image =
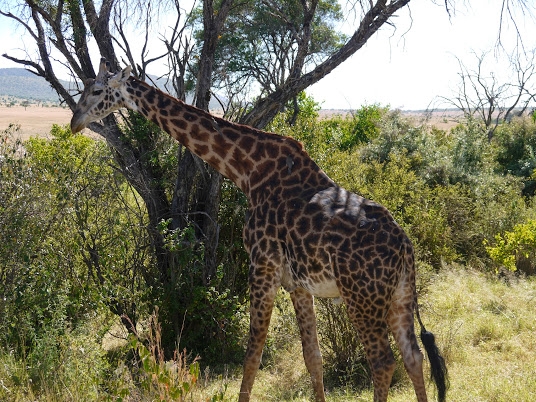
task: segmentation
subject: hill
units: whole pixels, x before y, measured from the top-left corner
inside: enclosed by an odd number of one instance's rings
[[[59,98],[56,92],[51,87],[49,83],[44,78],[37,76],[24,68],[5,68],[0,70],[0,96],[8,96],[27,100],[50,101],[57,102]],[[61,82],[68,88],[70,83],[63,81]]]
[[[25,69],[21,68],[4,68],[0,70],[0,98],[12,97],[21,100],[53,102],[56,103],[60,100],[57,94],[45,79],[36,75]],[[209,105],[210,110],[221,113],[221,106],[213,96]],[[160,88],[164,88],[165,79],[159,78],[155,76],[150,76]],[[63,80],[59,80],[65,88],[73,88],[73,84]],[[187,96],[186,102],[192,104],[193,100],[193,96]]]
[[[60,100],[56,92],[52,89],[50,85],[44,78],[37,76],[25,69],[21,68],[5,68],[0,70],[0,104],[7,97],[17,98],[17,100],[23,100],[58,103]],[[435,126],[441,129],[449,129],[458,124],[463,116],[459,111],[452,109],[444,109],[431,112],[421,111],[401,111],[407,117],[419,121],[427,120],[427,123]],[[334,115],[345,115],[351,112],[350,110],[336,109],[324,109],[320,111],[321,118],[328,118]],[[220,116],[223,112],[221,106],[214,97],[212,97],[209,106],[210,112]],[[151,76],[152,80],[161,88],[165,90],[165,79]],[[59,80],[66,88],[72,88],[73,84],[66,81]],[[186,99],[186,103],[192,104],[194,100],[190,94]]]

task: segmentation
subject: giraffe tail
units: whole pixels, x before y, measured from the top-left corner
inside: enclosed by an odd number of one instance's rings
[[[438,402],[445,402],[446,393],[449,387],[448,372],[444,359],[441,355],[435,341],[435,337],[433,333],[427,331],[420,317],[417,301],[415,303],[415,311],[418,322],[421,328],[420,337],[427,355],[431,368],[431,378],[434,382],[436,386],[438,395]]]

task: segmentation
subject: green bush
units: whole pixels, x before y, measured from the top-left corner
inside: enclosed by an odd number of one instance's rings
[[[105,306],[120,316],[127,306],[135,306],[135,313],[143,312],[145,285],[139,279],[149,261],[144,233],[143,215],[133,213],[137,204],[135,197],[111,166],[111,156],[104,144],[80,135],[73,135],[68,128],[53,126],[50,140],[33,138],[22,145],[7,138],[3,142],[0,172],[5,191],[0,192],[1,199],[0,216],[0,242],[0,272],[4,280],[0,284],[0,347],[12,351],[17,358],[26,362],[28,379],[37,394],[48,393],[50,388],[59,386],[59,380],[68,383],[62,370],[70,367],[64,358],[72,352],[70,344],[75,334],[96,314],[102,313]],[[100,367],[95,359],[95,368]]]
[[[243,323],[245,311],[241,295],[232,294],[223,282],[224,276],[224,269],[222,265],[218,265],[215,277],[208,284],[202,282],[203,245],[196,241],[193,227],[188,227],[182,230],[167,230],[168,222],[162,222],[160,226],[166,243],[166,247],[176,253],[180,270],[177,275],[167,282],[169,288],[154,295],[158,298],[158,304],[164,307],[160,309],[160,320],[170,324],[171,322],[182,323],[182,328],[177,328],[176,333],[180,334],[180,338],[172,341],[165,339],[169,334],[163,333],[164,344],[177,344],[180,348],[184,347],[200,355],[204,364],[241,361],[243,354],[242,334],[245,330]],[[168,317],[169,312],[175,312],[179,315],[180,319]]]
[[[2,160],[0,167],[2,185],[0,215],[0,253],[1,259],[0,272],[3,279],[0,283],[0,326],[3,330],[0,339],[0,344],[9,345],[21,356],[27,355],[34,346],[42,340],[47,330],[62,335],[67,322],[75,325],[83,319],[91,304],[86,285],[76,275],[79,261],[71,227],[65,224],[64,191],[53,191],[65,185],[64,180],[51,179],[47,167],[40,164],[32,154],[32,144],[24,144],[25,154],[21,153],[23,144],[14,142],[10,134],[3,138]],[[51,153],[50,158],[63,158],[60,153]],[[66,174],[61,167],[53,173]]]
[[[536,274],[536,265],[534,262],[536,255],[536,220],[529,220],[528,222],[515,225],[512,231],[508,231],[502,234],[497,234],[495,237],[494,245],[487,241],[485,242],[487,251],[494,262],[499,265],[511,271],[519,270],[526,274]]]
[[[523,191],[525,195],[533,196],[536,190],[536,181],[533,176],[536,166],[536,123],[534,119],[524,118],[515,119],[509,124],[503,124],[498,127],[495,133],[493,140],[497,148],[496,160],[500,167],[501,172],[505,174],[511,174],[523,178],[524,186]]]
[[[342,150],[349,150],[359,145],[368,143],[379,135],[381,129],[380,125],[384,115],[387,113],[388,109],[375,104],[376,105],[367,105],[363,106],[350,116],[352,117],[342,120],[348,124],[342,126],[342,133],[339,148]]]

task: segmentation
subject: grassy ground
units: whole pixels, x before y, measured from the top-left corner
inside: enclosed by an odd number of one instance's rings
[[[436,276],[420,299],[422,316],[428,328],[434,332],[448,364],[451,386],[447,396],[449,401],[466,402],[536,401],[536,280],[526,279],[493,280],[472,271],[452,270]],[[260,371],[255,382],[252,401],[308,401],[312,399],[310,384],[300,351],[299,341],[292,346],[276,356],[272,364]],[[328,401],[336,402],[349,401],[371,401],[373,397],[372,390],[356,391],[341,389],[330,389],[327,394]],[[415,399],[409,379],[404,374],[402,380],[390,391],[390,402],[407,402]],[[226,382],[227,386],[226,396],[231,400],[237,395],[240,383],[240,372],[228,379],[216,381],[203,390],[209,394]],[[434,387],[429,383],[429,396],[434,395]],[[430,373],[427,366],[424,373]]]
[[[420,295],[421,314],[428,329],[434,332],[448,364],[451,387],[446,399],[458,402],[531,402],[536,400],[536,280],[512,278],[502,280],[490,279],[479,273],[451,268],[431,279]],[[155,393],[145,393],[132,387],[132,382],[125,378],[121,372],[111,366],[107,371],[114,379],[99,377],[96,362],[101,361],[99,345],[91,342],[91,331],[72,336],[61,357],[64,362],[55,373],[49,373],[45,389],[33,391],[31,375],[25,363],[14,361],[9,353],[0,355],[0,400],[27,401],[72,401],[77,400],[118,401],[118,392],[112,392],[115,396],[103,395],[103,381],[108,381],[108,387],[131,390],[123,395],[125,401],[145,401],[160,400]],[[310,381],[303,362],[299,339],[290,318],[292,310],[275,308],[272,332],[280,335],[272,337],[263,368],[258,372],[251,401],[312,401]],[[185,401],[233,401],[237,399],[241,378],[241,367],[230,368],[222,375],[215,375],[209,370],[201,371],[193,392]],[[333,388],[327,385],[327,399],[332,402],[353,401],[373,401],[372,389]],[[392,387],[389,401],[404,402],[415,400],[410,381],[399,366],[396,384]],[[430,400],[434,400],[434,387],[428,384]]]

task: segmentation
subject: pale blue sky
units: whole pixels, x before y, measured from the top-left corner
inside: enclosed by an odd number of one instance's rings
[[[377,103],[407,110],[424,109],[430,106],[441,107],[438,96],[450,96],[457,86],[459,69],[455,55],[470,64],[475,59],[470,56],[471,51],[480,52],[493,49],[496,43],[499,26],[501,0],[473,0],[466,2],[460,0],[454,14],[450,19],[444,7],[444,1],[416,0],[410,2],[410,7],[402,10],[396,20],[397,30],[385,27],[352,57],[307,91],[323,108],[342,109],[355,109],[364,104]],[[22,29],[16,29],[5,17],[0,17],[0,54],[6,53],[15,54],[15,49],[23,48]],[[533,18],[527,17],[518,19],[525,47],[530,50],[536,48],[536,24]],[[513,47],[511,24],[507,24],[504,28],[503,40],[507,47]],[[497,75],[506,74],[505,68],[492,54],[489,59]],[[0,68],[21,67],[0,56]],[[94,54],[94,61],[98,61],[99,55]],[[33,42],[27,39],[29,45]]]
[[[317,100],[325,99],[324,108],[356,108],[364,104],[377,103],[403,109],[425,109],[430,103],[439,108],[438,96],[450,96],[457,86],[459,66],[455,56],[462,58],[467,65],[471,65],[474,59],[470,52],[492,51],[487,59],[497,75],[506,74],[506,68],[502,62],[493,58],[493,50],[498,37],[501,0],[471,0],[470,5],[463,5],[461,1],[454,15],[450,18],[445,10],[443,1],[438,1],[438,6],[429,0],[421,1],[410,2],[411,20],[407,9],[402,11],[397,19],[397,31],[387,28],[371,39],[368,44],[334,72],[312,87],[309,93]],[[534,19],[519,19],[526,48],[531,49],[536,48],[536,31]],[[514,36],[510,25],[504,27],[503,39],[510,49],[514,47]]]

